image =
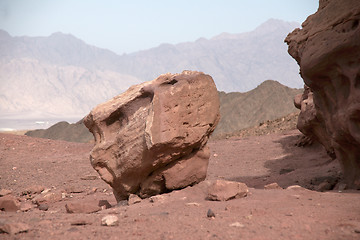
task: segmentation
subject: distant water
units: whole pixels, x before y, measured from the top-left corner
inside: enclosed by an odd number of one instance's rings
[[[70,123],[74,123],[79,121],[80,119],[79,118],[73,119],[75,118],[67,119],[45,119],[41,118],[37,119],[1,119],[0,117],[0,132],[8,131],[21,130],[22,130],[45,129],[61,121],[66,121]]]

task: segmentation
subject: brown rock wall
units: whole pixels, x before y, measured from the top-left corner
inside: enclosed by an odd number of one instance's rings
[[[300,67],[300,71],[306,85],[310,88],[313,95],[314,110],[312,115],[319,125],[313,124],[312,132],[327,149],[333,148],[337,158],[342,165],[344,172],[344,180],[350,188],[360,188],[360,1],[356,0],[339,1],[335,0],[322,0],[316,13],[310,16],[302,25],[302,29],[295,29],[285,40],[289,46],[289,54],[295,58]],[[319,126],[323,129],[319,132]],[[303,120],[299,119],[300,125]]]

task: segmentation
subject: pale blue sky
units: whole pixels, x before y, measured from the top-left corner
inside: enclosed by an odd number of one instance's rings
[[[121,0],[0,0],[0,29],[7,31],[13,36],[48,36],[55,32],[69,33],[92,45],[111,50],[119,54],[128,53],[155,47],[163,43],[170,43],[174,44],[189,41],[194,41],[201,37],[210,38],[223,32],[234,33],[239,33],[253,30],[262,23],[271,18],[302,23],[307,17],[318,9],[318,0],[129,0],[125,1]]]

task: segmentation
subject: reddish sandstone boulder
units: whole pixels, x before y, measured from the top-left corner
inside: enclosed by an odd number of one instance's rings
[[[103,180],[112,186],[115,196],[118,201],[125,199],[131,194],[136,194],[142,197],[146,197],[195,184],[205,179],[206,175],[209,157],[209,151],[206,145],[208,138],[215,128],[219,120],[219,100],[217,90],[212,78],[208,75],[198,72],[185,71],[180,74],[165,74],[152,81],[133,86],[124,93],[94,108],[84,120],[85,125],[94,135],[96,144],[91,153],[90,158],[92,166],[97,170]]]
[[[310,91],[314,107],[310,107],[310,112],[303,119],[299,119],[300,125],[304,122],[304,133],[311,132],[329,150],[333,147],[336,157],[342,165],[344,172],[344,180],[349,188],[360,188],[360,1],[356,0],[339,1],[335,0],[320,0],[319,8],[317,12],[309,17],[302,25],[302,29],[295,29],[285,40],[289,46],[289,54],[294,57],[300,66],[300,71],[305,83],[310,88],[308,100],[310,97]]]

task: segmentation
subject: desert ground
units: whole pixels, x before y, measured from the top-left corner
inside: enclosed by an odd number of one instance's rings
[[[211,156],[206,180],[197,185],[128,204],[127,201],[116,203],[111,187],[101,180],[89,161],[89,153],[93,146],[91,143],[76,143],[0,133],[0,189],[12,190],[8,196],[13,196],[19,200],[21,209],[16,212],[0,211],[0,239],[188,239],[360,239],[360,191],[342,189],[341,180],[341,170],[337,161],[329,158],[319,144],[303,147],[295,146],[301,137],[301,133],[295,129],[258,136],[235,136],[222,139],[213,139],[208,143],[211,150]],[[219,179],[242,182],[250,188],[247,197],[225,201],[212,201],[206,200],[208,186],[210,182]],[[99,205],[99,201],[108,205],[95,213],[68,213],[65,206],[74,203],[84,203],[95,206]],[[118,219],[118,224],[114,226],[102,226],[102,218],[108,215],[115,215]],[[281,189],[264,189],[264,185],[277,182]],[[215,216],[207,216],[210,208]]]

